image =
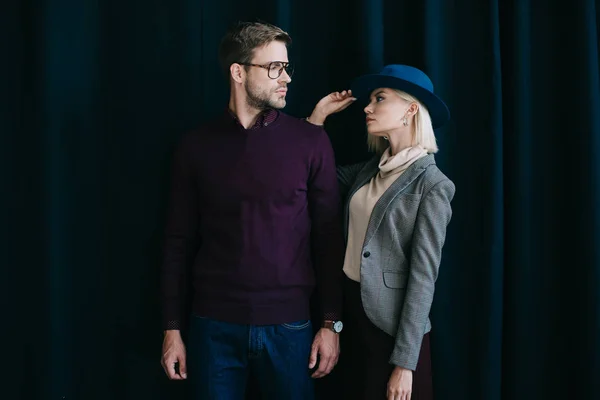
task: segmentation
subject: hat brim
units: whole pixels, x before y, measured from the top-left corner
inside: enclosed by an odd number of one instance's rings
[[[363,99],[368,98],[373,90],[380,88],[388,88],[401,90],[417,98],[428,110],[432,121],[432,125],[434,129],[439,128],[449,121],[450,117],[450,113],[446,104],[435,94],[413,83],[396,77],[376,74],[362,76],[354,80],[351,85],[352,95],[358,99]]]

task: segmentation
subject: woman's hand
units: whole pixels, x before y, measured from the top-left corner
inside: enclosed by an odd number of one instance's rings
[[[413,378],[411,370],[396,366],[394,369],[388,382],[387,393],[387,400],[410,400],[412,391],[412,382]]]
[[[357,99],[352,96],[351,90],[331,93],[320,100],[315,107],[311,115],[308,119],[309,122],[318,125],[323,125],[326,118],[330,115],[341,111],[345,109]]]

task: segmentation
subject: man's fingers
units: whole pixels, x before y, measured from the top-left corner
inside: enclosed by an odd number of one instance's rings
[[[319,367],[315,372],[313,375],[314,378],[321,378],[327,375],[331,370],[330,363],[331,365],[331,356],[324,356],[322,353],[321,356]]]
[[[316,364],[317,354],[319,357],[319,367],[312,375],[313,378],[320,378],[323,371],[327,364],[328,360],[325,356],[320,350],[319,345],[313,344],[311,355],[311,361],[310,368],[314,368]],[[315,361],[313,364],[313,356]]]
[[[309,360],[309,369],[311,369],[315,367],[317,360],[318,348],[313,344],[312,348],[311,349],[311,354]]]
[[[180,375],[182,379],[187,379],[187,372],[186,357],[187,356],[183,355],[179,357],[179,375]]]
[[[169,379],[173,379],[174,369],[174,367],[173,362],[172,362],[170,357],[168,358],[164,358],[163,356],[162,364],[166,374]],[[172,372],[171,370],[172,368]]]
[[[173,380],[179,380],[182,378],[176,373],[175,366],[175,359],[172,359],[168,361],[167,365],[169,378]]]
[[[169,357],[163,359],[161,363],[165,372],[169,379],[174,380],[180,380],[183,378],[176,372],[175,365],[177,358],[173,356],[169,356]],[[180,361],[180,368],[181,366],[182,365]]]
[[[321,375],[321,377],[323,377],[327,375],[332,371],[334,365],[333,360],[331,357],[330,357],[327,362],[323,371]]]
[[[164,371],[167,376],[169,375],[168,372],[164,359],[165,358],[161,358],[161,366],[162,366]]]
[[[324,375],[322,375],[322,370],[325,364],[325,360],[321,359],[319,365],[319,367],[312,375],[313,378],[320,378]]]
[[[333,99],[338,100],[342,100],[347,98],[348,97],[352,97],[352,91],[350,90],[345,90],[341,92],[331,92],[329,96]]]
[[[313,373],[312,377],[315,378],[321,378],[325,376],[325,369],[326,365],[324,360],[321,360],[320,365],[319,363],[319,368]]]
[[[339,360],[339,353],[333,360],[332,365],[332,369],[338,364]]]
[[[348,98],[342,102],[342,106],[341,106],[339,111],[341,111],[345,109],[351,104],[353,103],[355,99],[353,98]]]
[[[172,364],[169,359],[168,359],[164,357],[161,360],[161,364],[165,373],[169,379],[173,379],[173,375],[170,370],[170,367],[168,367]],[[173,374],[174,372],[174,366],[173,368]]]
[[[327,375],[331,373],[335,366],[337,361],[337,359],[334,355],[330,355],[328,358],[328,361],[326,367],[324,376],[325,375]]]

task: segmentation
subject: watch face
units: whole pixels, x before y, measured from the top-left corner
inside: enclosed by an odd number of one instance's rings
[[[340,321],[336,321],[333,325],[333,327],[334,331],[338,333],[342,331],[343,327],[343,323]]]

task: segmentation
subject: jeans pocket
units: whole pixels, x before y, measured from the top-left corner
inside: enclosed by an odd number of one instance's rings
[[[299,320],[301,321],[297,321],[289,323],[285,323],[281,324],[281,326],[287,329],[292,330],[302,330],[310,327],[311,325],[311,321],[309,320]]]

